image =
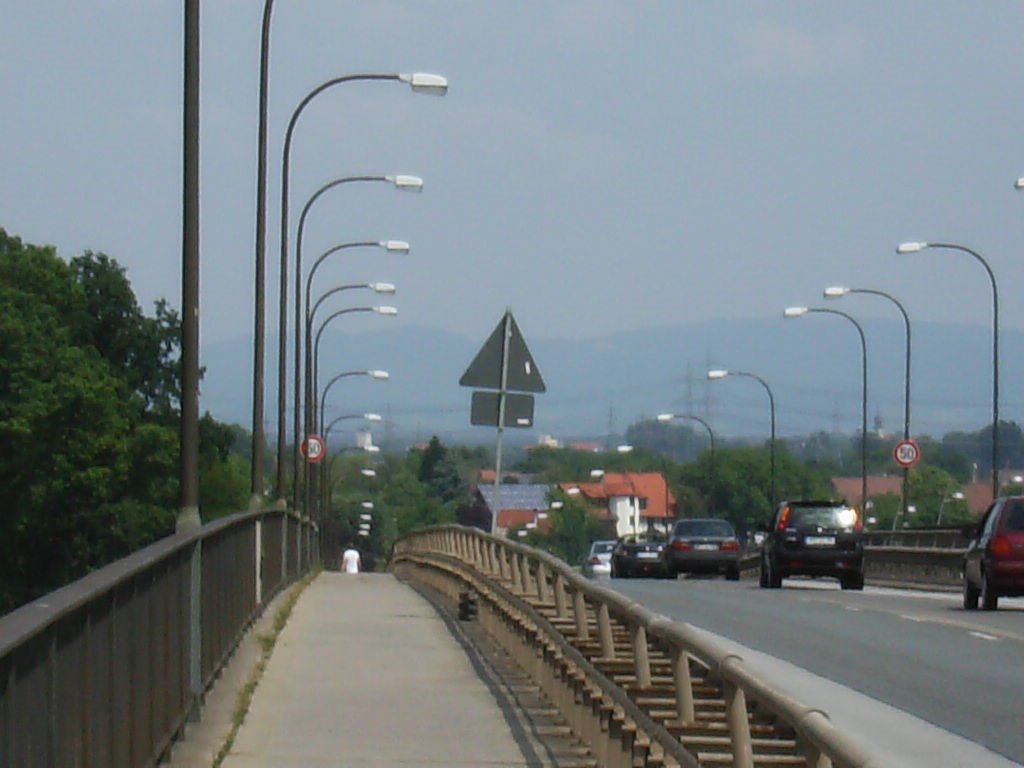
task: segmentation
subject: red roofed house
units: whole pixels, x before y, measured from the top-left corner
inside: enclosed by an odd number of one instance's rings
[[[847,477],[832,476],[831,483],[839,498],[859,509],[863,509],[861,496],[862,480],[859,476]],[[902,477],[897,475],[867,475],[867,494],[869,499],[889,494],[899,496],[902,492]]]
[[[670,491],[663,475],[657,472],[636,473],[632,472],[621,473],[607,472],[597,482],[575,483],[560,483],[561,489],[568,494],[582,496],[594,516],[613,524],[617,537],[646,531],[652,528],[667,533],[676,514],[676,500]]]

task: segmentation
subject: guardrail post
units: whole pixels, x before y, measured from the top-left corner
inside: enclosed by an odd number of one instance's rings
[[[584,594],[581,590],[575,589],[573,595],[573,604],[574,616],[576,625],[577,637],[580,641],[587,641],[589,638],[589,629],[586,612],[586,603]]]
[[[598,611],[598,627],[601,646],[601,654],[604,659],[612,659],[616,658],[611,620],[607,604],[602,602],[599,606]]]
[[[638,686],[645,689],[651,687],[651,680],[649,658],[647,643],[646,630],[642,624],[636,623],[632,629],[632,646],[635,670]]]
[[[520,554],[518,557],[520,565],[521,587],[523,594],[527,595],[532,592],[531,585],[531,576],[529,559],[526,554]]]
[[[676,693],[677,719],[684,723],[693,723],[696,719],[696,714],[693,693],[689,654],[683,649],[679,647],[672,647],[672,660],[673,674]]]
[[[196,722],[200,720],[203,691],[202,672],[202,629],[201,625],[202,609],[202,539],[197,539],[190,554],[189,609],[189,683],[190,699],[188,717],[189,721]]]
[[[513,592],[516,589],[521,587],[520,564],[518,555],[514,552],[509,553],[512,588]]]
[[[555,578],[554,593],[555,599],[556,613],[558,617],[563,619],[567,617],[568,611],[564,576],[560,573],[556,573]]]
[[[539,601],[543,604],[550,603],[550,593],[547,574],[547,570],[543,562],[538,561],[536,575],[538,592],[537,592]]]
[[[727,719],[733,755],[733,768],[754,768],[753,756],[749,725],[749,718],[746,703],[746,698],[744,690],[728,680],[723,680]]]

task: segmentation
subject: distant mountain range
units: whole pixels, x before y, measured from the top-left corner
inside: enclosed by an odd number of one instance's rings
[[[705,373],[711,367],[755,372],[769,383],[776,399],[777,434],[791,436],[820,431],[855,432],[861,420],[861,347],[854,327],[840,317],[810,316],[792,320],[727,320],[626,332],[579,340],[531,337],[528,322],[523,331],[549,390],[536,398],[535,430],[509,430],[510,440],[533,441],[541,433],[572,440],[621,432],[640,417],[669,411],[701,415],[726,437],[761,436],[768,432],[768,399],[756,381],[740,378],[708,382]],[[470,391],[456,383],[492,329],[483,327],[475,338],[427,328],[406,326],[354,334],[326,333],[321,341],[320,386],[338,372],[376,368],[388,369],[392,378],[384,383],[352,376],[332,387],[327,400],[328,419],[343,413],[373,411],[386,415],[387,425],[374,429],[379,443],[385,430],[394,441],[417,441],[435,434],[451,442],[492,442],[494,430],[469,426]],[[985,328],[919,322],[913,326],[911,432],[939,436],[951,430],[975,430],[991,421],[991,332]],[[904,329],[900,321],[863,320],[868,349],[869,427],[901,433],[903,416]],[[201,408],[226,421],[251,426],[252,340],[239,339],[204,346]],[[1001,419],[1021,421],[1024,333],[1001,331]],[[267,339],[266,431],[276,433],[276,339]],[[289,377],[288,405],[289,423],[292,404]]]

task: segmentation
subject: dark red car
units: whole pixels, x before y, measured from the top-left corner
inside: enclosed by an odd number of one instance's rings
[[[977,609],[980,601],[982,610],[995,610],[1000,596],[1024,596],[1024,496],[999,497],[981,519],[965,554],[963,588],[963,608],[970,610]]]

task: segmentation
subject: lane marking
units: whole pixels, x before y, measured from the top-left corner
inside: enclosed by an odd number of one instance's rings
[[[999,637],[982,632],[976,631],[972,631],[968,633],[974,637],[989,641],[997,641],[1000,639]]]
[[[906,620],[919,623],[924,623],[930,620],[924,617],[905,614],[899,614],[899,617]]]

